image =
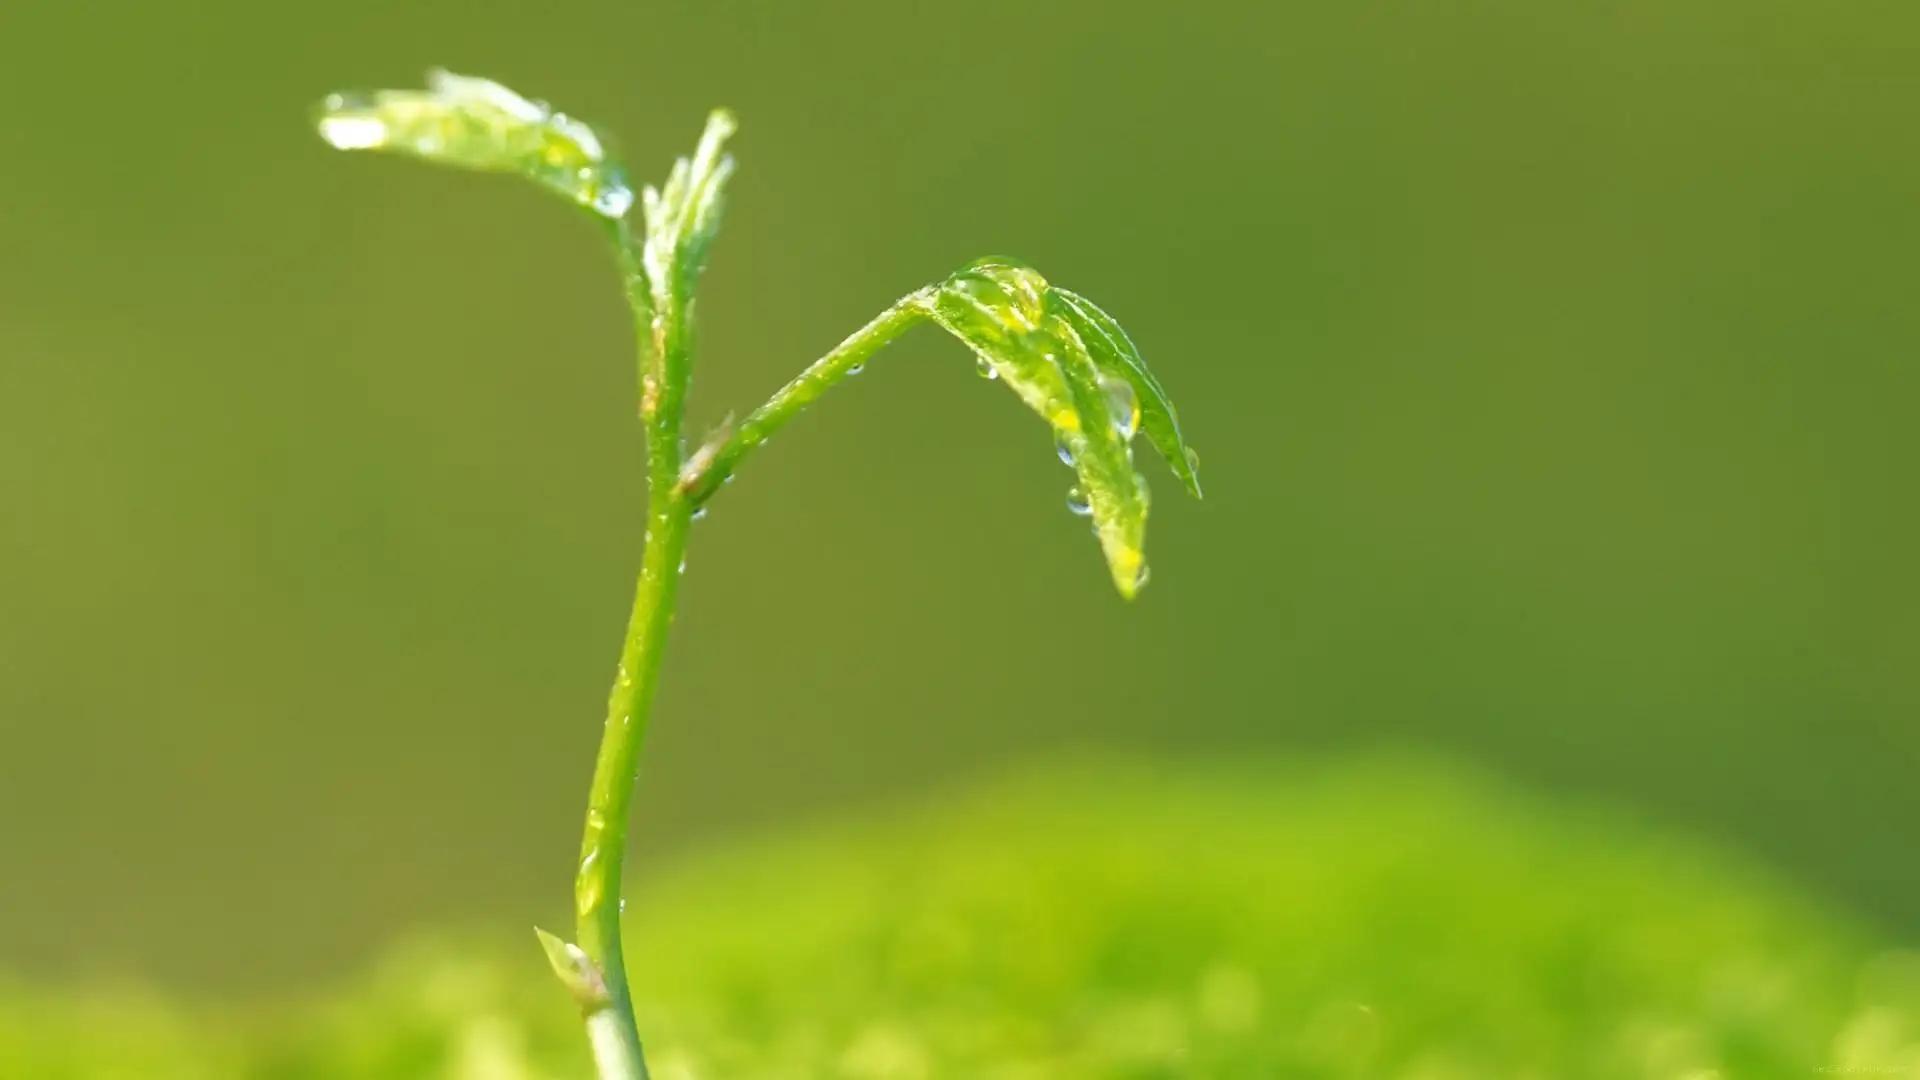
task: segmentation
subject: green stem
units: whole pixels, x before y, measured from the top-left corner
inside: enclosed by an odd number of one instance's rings
[[[665,642],[672,620],[693,506],[676,488],[683,457],[680,441],[691,335],[684,289],[651,289],[625,224],[615,223],[612,232],[626,285],[640,359],[641,413],[647,429],[649,488],[645,541],[634,602],[615,677],[592,782],[575,886],[577,943],[603,983],[585,1004],[586,1025],[602,1080],[644,1080],[647,1074],[631,1003],[620,930],[622,872],[637,765],[658,683]]]
[[[902,298],[796,376],[730,431],[719,433],[690,458],[680,472],[677,488],[695,508],[706,502],[732,474],[742,460],[800,412],[877,352],[925,317],[935,291],[927,287]]]
[[[612,691],[592,782],[575,886],[577,954],[569,953],[564,942],[542,936],[556,967],[581,1003],[596,1064],[601,1080],[645,1080],[647,1072],[633,1012],[621,937],[622,870],[638,762],[659,677],[692,516],[748,453],[860,364],[926,315],[933,295],[929,288],[906,296],[792,380],[726,438],[714,440],[688,460],[682,445],[683,414],[692,344],[690,298],[697,262],[656,265],[653,275],[625,222],[614,222],[610,230],[633,316],[639,359],[640,411],[647,433],[649,488],[645,539],[634,602]]]
[[[575,888],[577,944],[599,971],[606,991],[586,1017],[603,1080],[629,1080],[646,1076],[628,987],[620,924],[622,871],[638,759],[657,686],[666,636],[673,617],[680,563],[686,542],[691,510],[664,484],[650,498],[649,522],[634,605],[609,701],[607,717],[592,782]]]

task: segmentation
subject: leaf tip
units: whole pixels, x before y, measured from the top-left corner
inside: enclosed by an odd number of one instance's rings
[[[1105,530],[1096,530],[1100,535],[1102,546],[1114,585],[1124,600],[1133,601],[1149,579],[1149,570],[1141,548],[1130,542],[1112,539]]]
[[[721,106],[710,109],[707,120],[707,130],[716,140],[725,140],[738,132],[739,128],[738,114],[729,107]]]
[[[318,135],[333,148],[341,150],[361,150],[379,148],[388,138],[388,126],[372,111],[372,102],[364,96],[337,92],[328,94],[312,107],[311,117]]]

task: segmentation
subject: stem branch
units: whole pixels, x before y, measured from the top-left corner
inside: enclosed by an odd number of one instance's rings
[[[728,436],[715,438],[689,459],[681,441],[692,337],[690,295],[697,264],[655,259],[652,268],[625,222],[613,222],[611,232],[633,318],[639,360],[640,414],[646,426],[649,491],[645,538],[634,602],[613,685],[591,787],[575,885],[576,945],[584,970],[570,973],[565,943],[546,942],[550,952],[561,950],[555,965],[580,999],[594,1056],[601,1080],[646,1080],[647,1072],[633,1012],[621,937],[622,871],[638,762],[659,677],[692,516],[745,457],[807,405],[927,314],[933,294],[929,288],[907,295],[794,378]]]
[[[706,502],[732,474],[742,459],[769,439],[777,430],[876,353],[923,318],[935,292],[930,287],[908,294],[797,375],[729,432],[720,432],[691,457],[681,470],[676,487],[695,508]]]

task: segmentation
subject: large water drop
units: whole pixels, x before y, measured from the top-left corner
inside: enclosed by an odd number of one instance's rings
[[[1137,396],[1132,385],[1124,379],[1108,377],[1101,380],[1115,432],[1123,442],[1131,440],[1138,428],[1140,413]]]

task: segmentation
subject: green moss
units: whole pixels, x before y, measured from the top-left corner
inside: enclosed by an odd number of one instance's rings
[[[639,881],[629,921],[637,1009],[658,1080],[692,1077],[1605,1077],[1809,1077],[1821,1069],[1920,1071],[1920,961],[1876,948],[1864,935],[1739,862],[1633,825],[1551,807],[1430,766],[1375,764],[1338,769],[1103,765],[1025,774],[877,822],[854,822],[715,855]],[[588,1072],[576,1019],[543,979],[531,940],[504,934],[481,950],[420,945],[335,1001],[225,1037],[242,1026],[141,1008],[58,1006],[0,997],[0,1074],[11,1076],[581,1076]]]

